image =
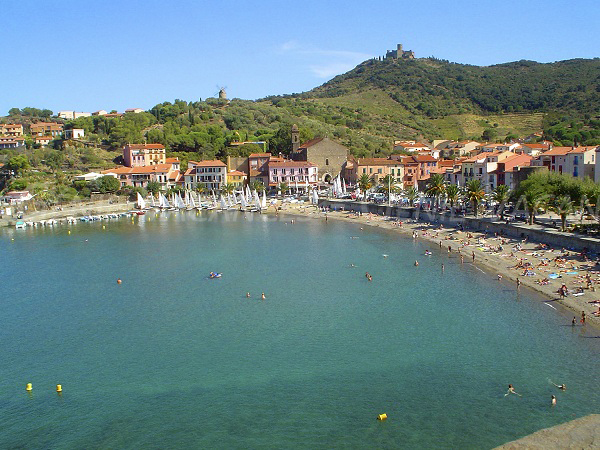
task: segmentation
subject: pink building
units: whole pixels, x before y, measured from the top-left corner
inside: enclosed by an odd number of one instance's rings
[[[124,164],[128,167],[141,167],[159,164],[166,164],[166,154],[165,147],[161,144],[128,144],[124,146],[123,151]]]
[[[285,160],[275,161],[271,160],[268,165],[269,171],[269,186],[276,186],[280,183],[286,183],[290,186],[296,183],[301,184],[317,184],[318,180],[318,168],[315,164],[305,161],[297,161]]]

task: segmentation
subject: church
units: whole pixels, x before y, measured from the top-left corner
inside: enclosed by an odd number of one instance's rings
[[[291,136],[292,140],[292,148],[291,159],[297,161],[309,161],[318,166],[319,182],[330,182],[340,173],[342,166],[347,161],[348,150],[346,147],[333,141],[328,138],[316,138],[300,144],[299,130],[297,125],[293,124]]]

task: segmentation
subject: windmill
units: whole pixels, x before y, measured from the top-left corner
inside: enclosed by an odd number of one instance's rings
[[[226,91],[227,87],[228,86],[219,86],[217,85],[218,92],[214,94],[219,96],[217,97],[220,99],[227,99]]]

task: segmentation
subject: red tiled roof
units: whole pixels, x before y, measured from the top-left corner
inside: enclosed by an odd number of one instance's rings
[[[271,153],[254,153],[249,155],[249,158],[267,158],[271,157]]]
[[[298,147],[300,148],[307,148],[320,142],[325,138],[316,138],[305,142]]]
[[[544,156],[563,156],[572,153],[582,153],[597,148],[594,146],[587,147],[555,147],[547,151],[542,154]]]
[[[246,173],[244,172],[239,171],[235,170],[231,170],[227,175],[240,176],[246,176]]]
[[[359,158],[356,162],[357,166],[372,166],[399,165],[403,164],[400,161],[387,158]]]
[[[132,149],[162,149],[166,148],[161,144],[157,143],[153,143],[151,144],[129,144],[125,145]]]
[[[189,161],[189,163],[191,163],[196,166],[203,167],[226,167],[226,164],[219,160],[205,160],[207,161],[203,161],[195,162]]]
[[[317,167],[316,165],[310,162],[304,161],[298,161],[287,160],[283,161],[270,161],[269,164],[269,168],[273,167],[275,168],[298,167]]]
[[[147,166],[139,167],[120,167],[103,171],[100,173],[130,174],[158,173],[165,173],[170,171],[172,167],[171,164],[158,164],[156,165]]]
[[[180,162],[178,157],[173,157],[175,158],[167,158],[165,159],[165,163],[173,164],[174,163],[178,163]]]

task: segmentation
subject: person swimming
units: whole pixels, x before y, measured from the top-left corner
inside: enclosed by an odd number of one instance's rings
[[[246,297],[249,298],[250,298],[250,294],[251,293],[247,292]]]
[[[551,381],[549,382],[559,389],[564,391],[565,389],[566,391],[566,385],[564,384],[559,384],[561,385],[556,384]]]
[[[556,406],[557,401],[555,396],[553,394],[551,397],[551,406]]]
[[[419,266],[419,262],[417,260],[414,262],[414,266]]]
[[[504,394],[504,398],[505,397],[511,394],[515,394],[521,397],[521,395],[517,393],[514,389],[513,385],[511,384],[508,385],[508,390],[506,394]]]

